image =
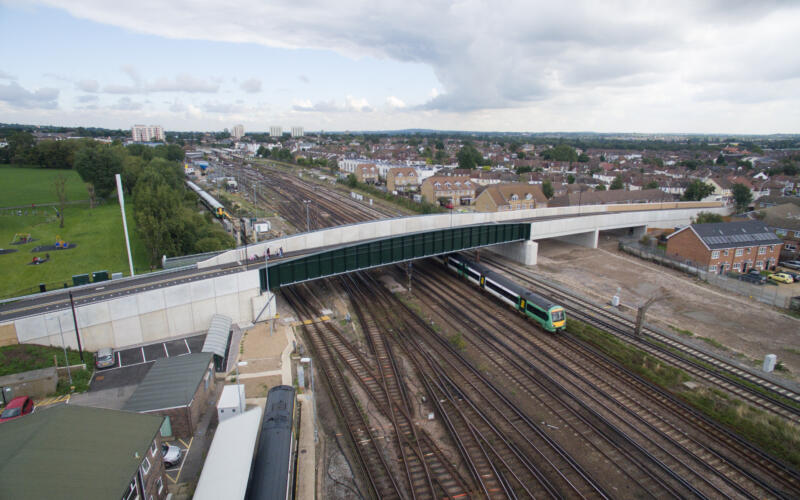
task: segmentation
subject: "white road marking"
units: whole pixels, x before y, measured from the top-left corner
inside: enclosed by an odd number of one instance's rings
[[[141,347],[142,357],[144,362],[147,362],[146,356],[144,351],[143,347]]]
[[[165,343],[162,343],[162,345],[164,349],[166,357],[169,357],[169,354]]]
[[[189,351],[190,354],[191,352],[191,350],[186,339],[187,338],[184,338],[184,342],[186,346],[188,351]]]

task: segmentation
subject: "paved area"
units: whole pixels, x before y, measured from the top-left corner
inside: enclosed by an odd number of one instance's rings
[[[135,384],[121,386],[99,390],[95,388],[93,383],[92,389],[89,392],[72,395],[69,401],[70,404],[93,407],[111,409],[121,409],[139,385]]]
[[[297,396],[298,404],[300,408],[300,421],[298,433],[299,442],[298,447],[297,477],[296,482],[297,486],[296,495],[297,500],[315,500],[316,466],[316,447],[314,429],[313,395],[309,389]]]
[[[116,359],[116,363],[115,367],[118,368],[151,362],[160,358],[177,356],[194,352],[199,352],[202,348],[206,333],[184,338],[165,341],[118,350],[114,354]]]
[[[125,386],[137,385],[146,375],[153,363],[153,362],[141,363],[135,365],[109,369],[95,372],[94,377],[90,386],[89,392],[103,391],[109,389],[114,389]]]

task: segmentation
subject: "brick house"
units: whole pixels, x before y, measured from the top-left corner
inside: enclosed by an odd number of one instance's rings
[[[476,210],[480,212],[493,212],[526,209],[538,208],[547,206],[547,199],[542,190],[541,185],[536,185],[517,183],[512,184],[499,184],[491,185],[484,189],[477,198],[475,204]]]
[[[671,234],[667,240],[667,255],[684,259],[696,267],[711,272],[721,274],[728,271],[746,272],[752,269],[774,269],[778,261],[783,241],[762,222],[754,221],[741,222],[694,224],[685,227]]]
[[[425,179],[421,185],[421,193],[424,199],[430,203],[435,203],[441,198],[446,198],[452,201],[454,205],[470,205],[475,198],[476,187],[469,177],[465,176],[433,176]]]
[[[785,203],[780,205],[769,207],[758,211],[758,215],[762,222],[768,226],[777,236],[783,240],[783,246],[780,256],[781,260],[796,260],[800,259],[800,206],[793,203]]]
[[[30,415],[2,424],[3,445],[0,449],[0,482],[3,492],[0,496],[18,499],[73,498],[149,499],[164,500],[168,494],[161,451],[160,431],[164,418],[156,415],[145,415],[123,411],[89,407],[68,404],[37,410]]]
[[[172,435],[181,438],[188,438],[192,436],[203,412],[209,409],[208,399],[216,400],[216,390],[213,354],[209,352],[203,352],[158,359],[126,403],[122,409],[129,411],[161,415],[168,418],[168,422]]]
[[[357,181],[363,183],[376,184],[379,179],[379,170],[377,166],[373,163],[368,163],[366,164],[360,164],[355,167],[355,174]]]
[[[386,175],[387,189],[390,192],[395,191],[400,192],[415,191],[419,189],[420,184],[419,177],[415,168],[411,167],[395,167],[388,170]]]

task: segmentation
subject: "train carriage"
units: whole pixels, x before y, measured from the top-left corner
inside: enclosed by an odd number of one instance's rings
[[[295,424],[295,389],[290,386],[280,385],[269,390],[257,446],[256,456],[253,462],[246,498],[254,500],[284,500],[294,497],[294,470],[296,445]]]
[[[518,284],[478,263],[458,254],[450,254],[444,258],[447,267],[468,280],[479,286],[495,297],[536,321],[546,330],[552,332],[563,330],[566,326],[566,320],[564,308],[524,288]]]

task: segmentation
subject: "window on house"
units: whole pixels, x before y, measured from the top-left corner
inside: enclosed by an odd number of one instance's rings
[[[775,246],[776,245],[770,245],[769,247],[769,251],[770,253],[774,252]]]
[[[764,266],[764,262],[762,261],[757,261],[756,264],[757,269],[762,270]]]
[[[151,467],[149,460],[146,456],[145,458],[141,465],[142,474],[145,475],[148,473]]]
[[[511,196],[511,200],[513,201],[517,201],[519,199],[518,195],[514,194]]]
[[[743,249],[739,248],[735,250],[735,256],[742,256],[743,254]]]
[[[527,201],[528,200],[531,200],[532,198],[532,194],[528,193],[526,196]]]
[[[723,255],[725,256],[729,256],[729,251],[730,250],[726,249],[723,251]]]
[[[162,478],[158,478],[156,482],[157,490],[159,494],[162,493],[163,489],[163,482]]]
[[[156,441],[155,440],[151,443],[150,452],[151,456],[155,456],[156,453],[158,448],[157,445]]]
[[[794,231],[794,237],[799,238],[800,238],[800,231]]]
[[[711,254],[711,259],[718,259],[720,255],[720,252],[717,250],[713,250]]]
[[[752,249],[749,247],[746,248],[746,253],[749,254],[750,254]]]
[[[741,263],[737,262],[733,264],[733,268],[735,271],[739,271],[741,268]]]
[[[717,266],[715,265],[710,265],[708,269],[709,272],[716,272],[717,270]]]
[[[766,253],[766,247],[759,247],[758,252],[759,255],[762,255]]]

